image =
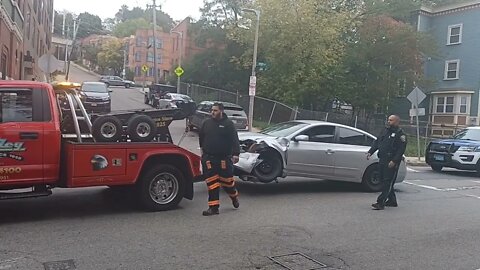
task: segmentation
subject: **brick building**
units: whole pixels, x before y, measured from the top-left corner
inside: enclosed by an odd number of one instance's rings
[[[23,79],[30,80],[33,78],[39,80],[47,80],[44,74],[38,67],[37,63],[39,57],[47,52],[51,47],[51,39],[53,11],[53,0],[0,0],[0,79]]]

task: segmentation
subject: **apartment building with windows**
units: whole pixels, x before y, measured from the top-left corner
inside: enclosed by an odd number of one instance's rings
[[[427,57],[424,69],[427,77],[435,81],[433,89],[427,89],[429,100],[425,103],[429,103],[429,119],[432,124],[432,135],[445,137],[451,135],[462,126],[479,125],[480,113],[479,105],[480,101],[480,19],[480,1],[476,0],[429,8],[422,8],[415,16],[417,30],[430,33],[436,41],[439,51],[438,56]]]
[[[0,79],[24,79],[29,80],[33,79],[46,80],[45,74],[38,68],[38,58],[47,52],[51,47],[51,36],[53,9],[53,0],[0,0]]]

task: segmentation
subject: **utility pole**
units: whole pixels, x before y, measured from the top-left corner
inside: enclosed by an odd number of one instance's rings
[[[69,79],[70,64],[72,55],[74,50],[74,48],[76,41],[76,37],[80,23],[80,19],[79,21],[76,17],[74,20],[73,35],[72,45],[72,49],[68,58],[68,61],[66,75],[66,81],[70,80]],[[78,20],[78,24],[77,22]]]
[[[176,31],[172,31],[170,32],[179,35],[181,40],[179,41],[181,42],[180,45],[179,56],[178,67],[182,67],[183,48],[184,44],[183,43],[184,35],[183,37],[183,32]],[[180,93],[181,81],[181,76],[177,76],[177,93]],[[178,45],[178,42],[177,43]]]
[[[156,5],[156,0],[151,0],[153,1],[153,5],[147,5],[147,7],[152,8],[153,14],[153,44],[154,62],[154,66],[153,70],[154,74],[154,84],[156,84],[158,83],[158,79],[157,54],[157,37],[156,39],[157,24],[156,15],[157,7],[161,7]]]

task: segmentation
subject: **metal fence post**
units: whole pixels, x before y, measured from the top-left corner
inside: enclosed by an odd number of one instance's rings
[[[354,127],[357,128],[358,119],[358,115],[356,115],[355,118],[355,123]]]
[[[329,115],[328,111],[325,116],[325,122],[328,122],[328,117]]]
[[[272,121],[273,115],[277,104],[275,101],[269,120],[268,123],[269,126],[271,123],[271,119]]]
[[[297,120],[298,113],[299,107],[297,106],[293,109],[295,110],[294,113],[294,120]]]
[[[236,103],[238,106],[239,102],[239,90],[236,90]]]

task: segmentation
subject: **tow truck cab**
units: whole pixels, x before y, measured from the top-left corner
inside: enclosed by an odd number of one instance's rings
[[[0,190],[27,188],[33,188],[32,192],[12,193],[0,193],[0,200],[51,195],[51,188],[58,187],[70,188],[100,186],[119,186],[126,187],[137,194],[140,202],[149,210],[168,210],[177,205],[183,197],[193,199],[193,179],[200,175],[200,160],[198,156],[169,142],[123,142],[101,143],[93,141],[79,143],[65,138],[61,131],[62,117],[55,91],[50,84],[24,81],[0,81]]]

